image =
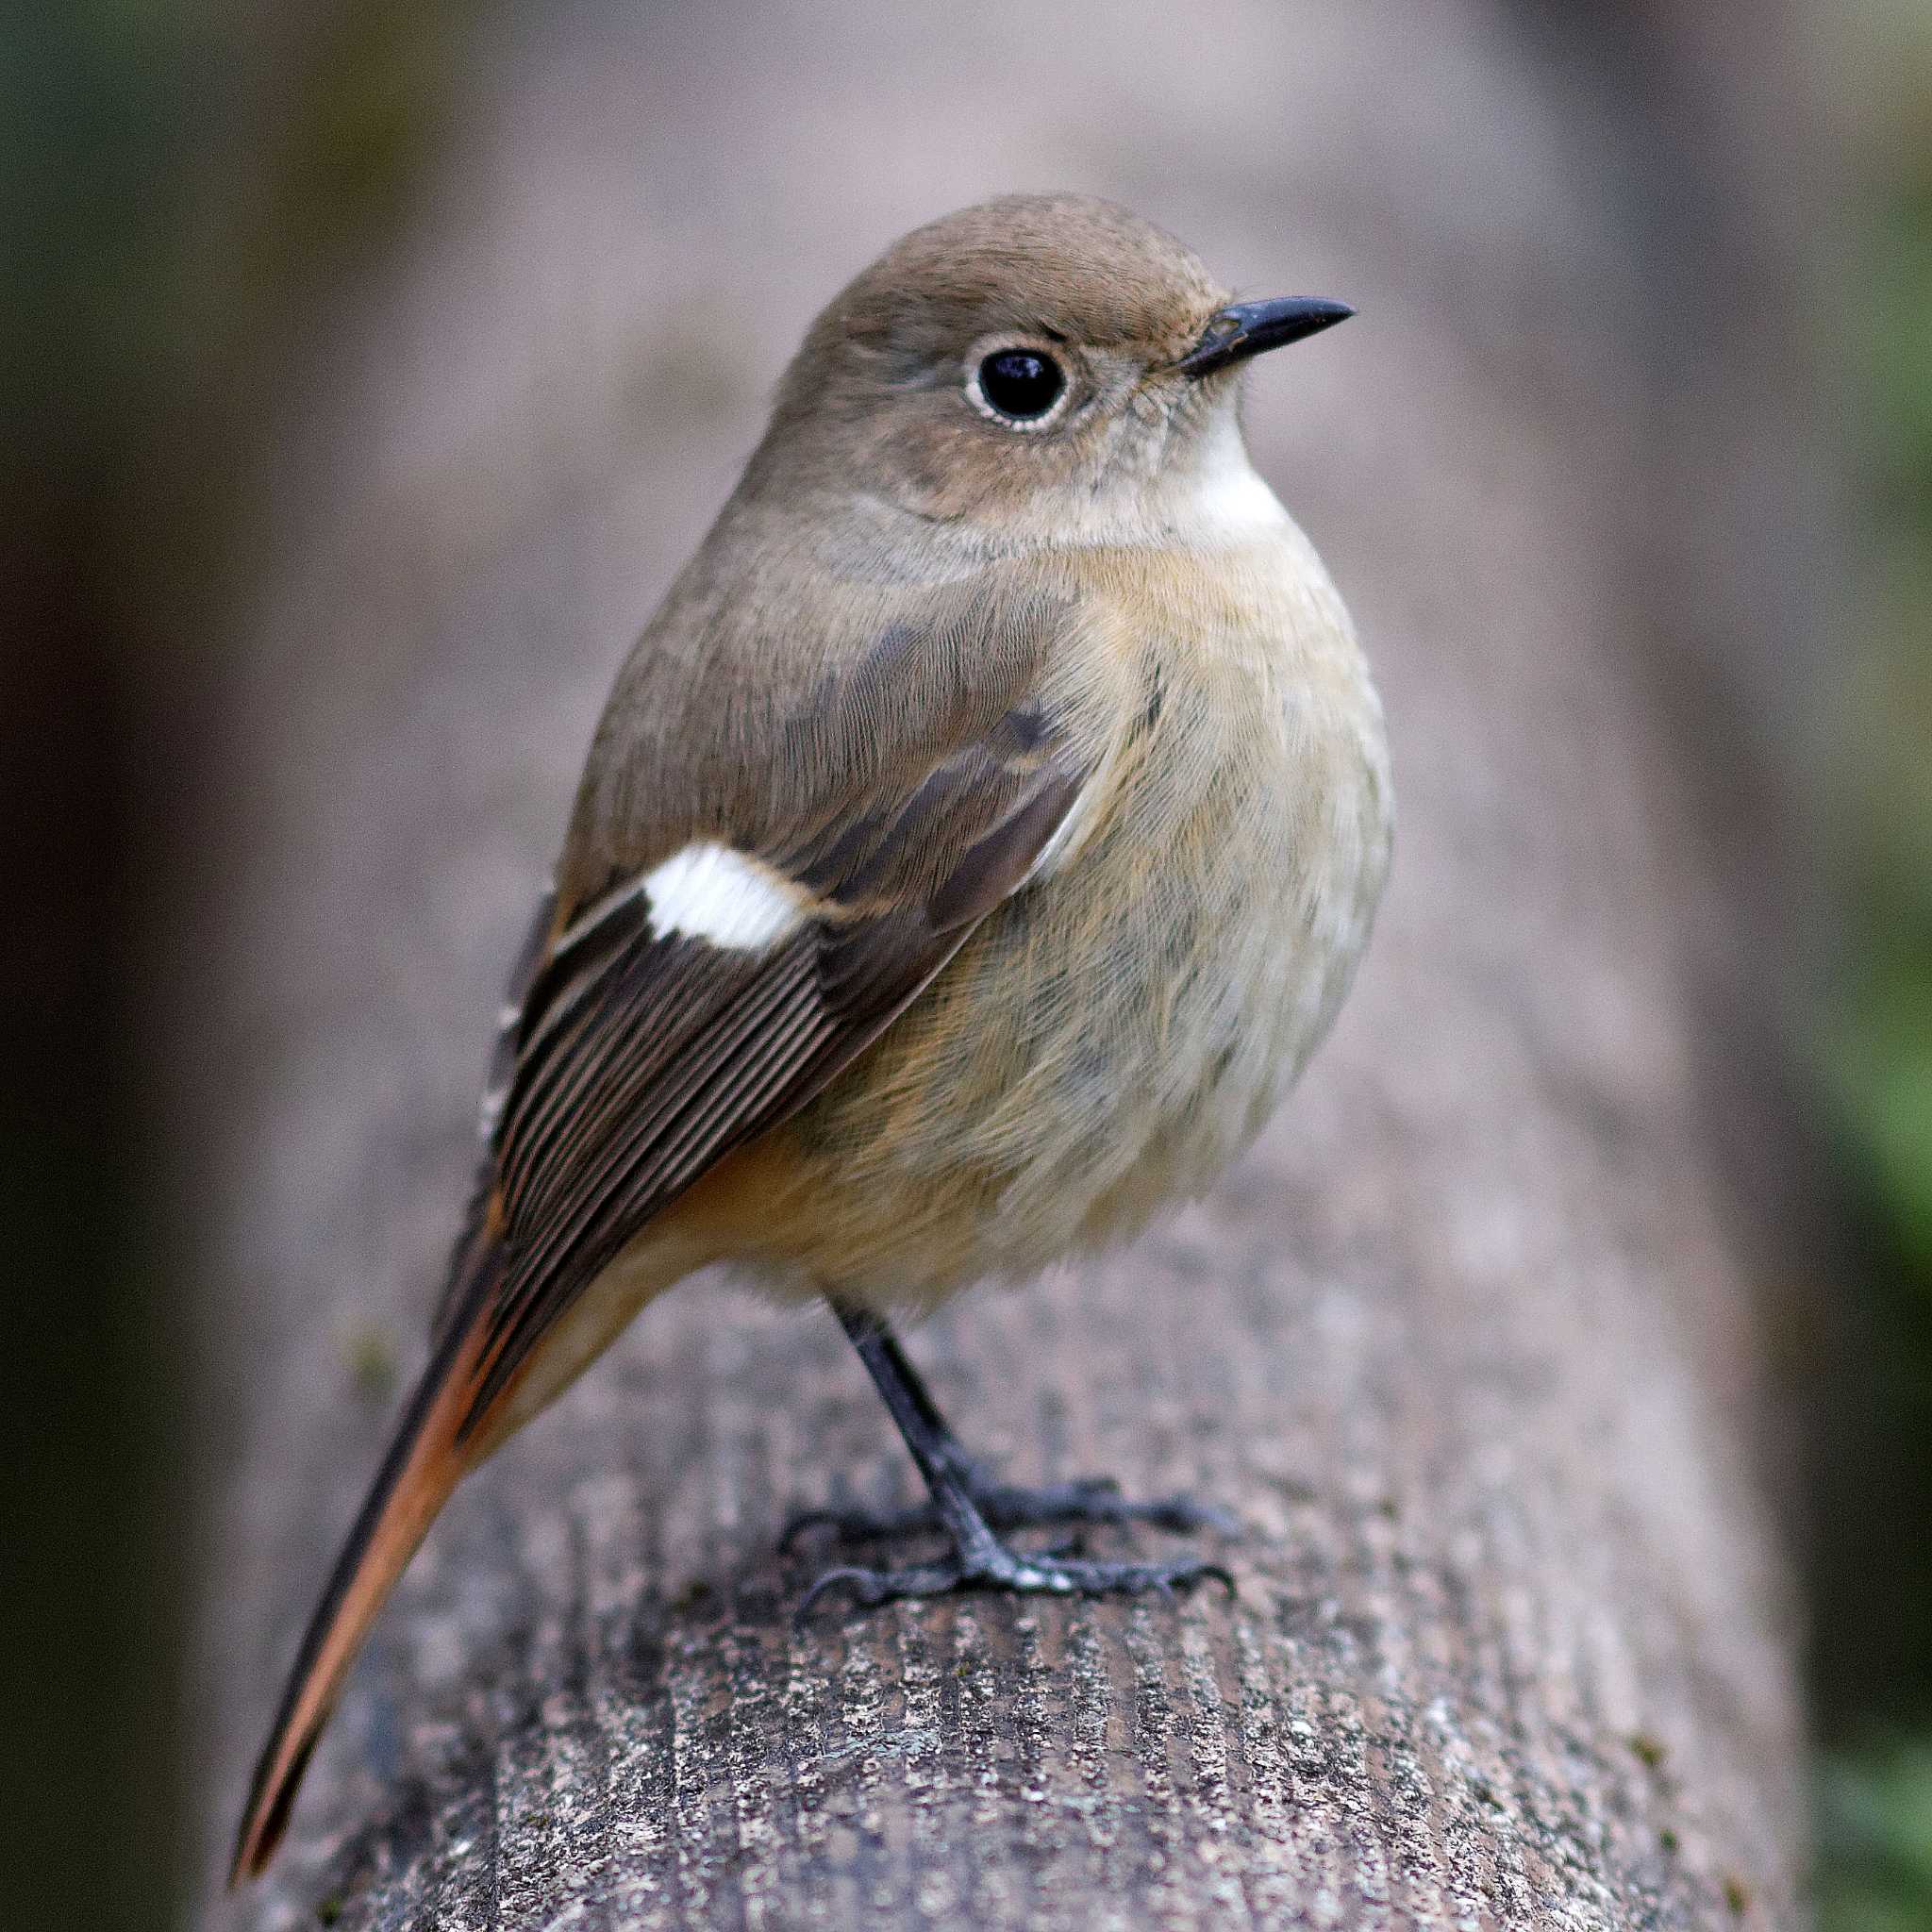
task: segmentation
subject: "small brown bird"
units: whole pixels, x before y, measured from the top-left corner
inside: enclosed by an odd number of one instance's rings
[[[1380,708],[1342,605],[1318,557],[1247,459],[1237,413],[1241,365],[1351,314],[1341,304],[1299,298],[1233,302],[1189,250],[1121,207],[1062,194],[1001,198],[915,230],[849,285],[809,328],[742,479],[622,670],[596,734],[561,857],[503,1016],[480,1178],[424,1371],[306,1636],[247,1798],[232,1874],[258,1874],[280,1840],[300,1776],[371,1622],[457,1482],[565,1389],[646,1303],[703,1265],[728,1259],[780,1294],[826,1296],[874,1379],[924,1479],[950,1557],[890,1572],[844,1568],[823,1577],[869,1604],[974,1586],[1035,1591],[1146,1591],[1221,1573],[1200,1559],[1116,1563],[1011,1548],[1002,1529],[1081,1519],[1200,1528],[1221,1519],[1183,1498],[1136,1506],[1096,1481],[1029,1492],[991,1482],[953,1438],[886,1323],[980,1279],[1028,1277],[1058,1257],[1128,1237],[1166,1200],[1198,1194],[1260,1128],[1330,1024],[1366,941],[1390,854],[1391,799]],[[891,1520],[820,1519],[875,1533]]]

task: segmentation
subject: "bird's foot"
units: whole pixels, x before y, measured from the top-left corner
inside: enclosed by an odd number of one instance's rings
[[[1226,1511],[1181,1493],[1145,1501],[1128,1500],[1112,1478],[1091,1477],[1030,1488],[1001,1483],[975,1466],[960,1471],[966,1493],[987,1524],[997,1530],[1066,1525],[1091,1526],[1144,1524],[1181,1534],[1208,1530],[1231,1538],[1239,1535],[1239,1525]],[[937,1508],[929,1502],[913,1507],[884,1509],[852,1507],[807,1508],[791,1514],[780,1534],[779,1548],[788,1550],[800,1536],[816,1529],[829,1529],[841,1543],[885,1541],[944,1529]]]
[[[1232,1596],[1235,1587],[1231,1574],[1222,1565],[1193,1556],[1158,1563],[1097,1561],[1058,1553],[1021,1553],[994,1541],[969,1558],[955,1555],[941,1560],[890,1570],[847,1566],[828,1570],[813,1581],[795,1613],[802,1623],[824,1595],[838,1590],[849,1591],[858,1608],[871,1608],[897,1600],[925,1598],[975,1590],[1067,1596],[1158,1592],[1172,1599],[1174,1592],[1209,1579],[1220,1582]]]

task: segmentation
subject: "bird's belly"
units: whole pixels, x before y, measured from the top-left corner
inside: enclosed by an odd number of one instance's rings
[[[1142,755],[1108,820],[1064,873],[1019,894],[998,911],[886,1037],[787,1130],[768,1236],[774,1260],[857,1301],[921,1304],[980,1276],[1024,1277],[1067,1253],[1126,1238],[1167,1200],[1199,1194],[1259,1130],[1326,1029],[1363,946],[1387,853],[1386,791],[1375,717],[1322,714],[1236,746],[1177,728],[1158,754]]]

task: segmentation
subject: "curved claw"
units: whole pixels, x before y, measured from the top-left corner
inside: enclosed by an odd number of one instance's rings
[[[844,1566],[824,1571],[808,1587],[793,1612],[793,1625],[804,1625],[821,1598],[841,1585],[849,1583],[855,1586],[855,1594],[860,1607],[869,1607],[867,1591],[874,1574],[858,1566]]]
[[[1224,1565],[1212,1562],[1204,1562],[1197,1573],[1195,1580],[1218,1582],[1222,1585],[1227,1597],[1232,1600],[1238,1596],[1238,1586],[1233,1573]]]
[[[794,1613],[794,1624],[804,1624],[822,1596],[840,1586],[851,1586],[858,1608],[874,1608],[891,1600],[942,1595],[960,1587],[960,1574],[958,1564],[915,1565],[896,1572],[884,1572],[858,1566],[840,1566],[821,1574],[807,1590]]]

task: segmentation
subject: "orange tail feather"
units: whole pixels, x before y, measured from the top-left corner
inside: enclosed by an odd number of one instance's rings
[[[261,1874],[280,1842],[303,1773],[372,1624],[444,1502],[477,1457],[474,1443],[458,1444],[457,1430],[474,1391],[480,1337],[473,1327],[446,1333],[412,1392],[387,1456],[344,1545],[300,1647],[276,1718],[258,1759],[240,1827],[229,1879],[231,1885]]]

